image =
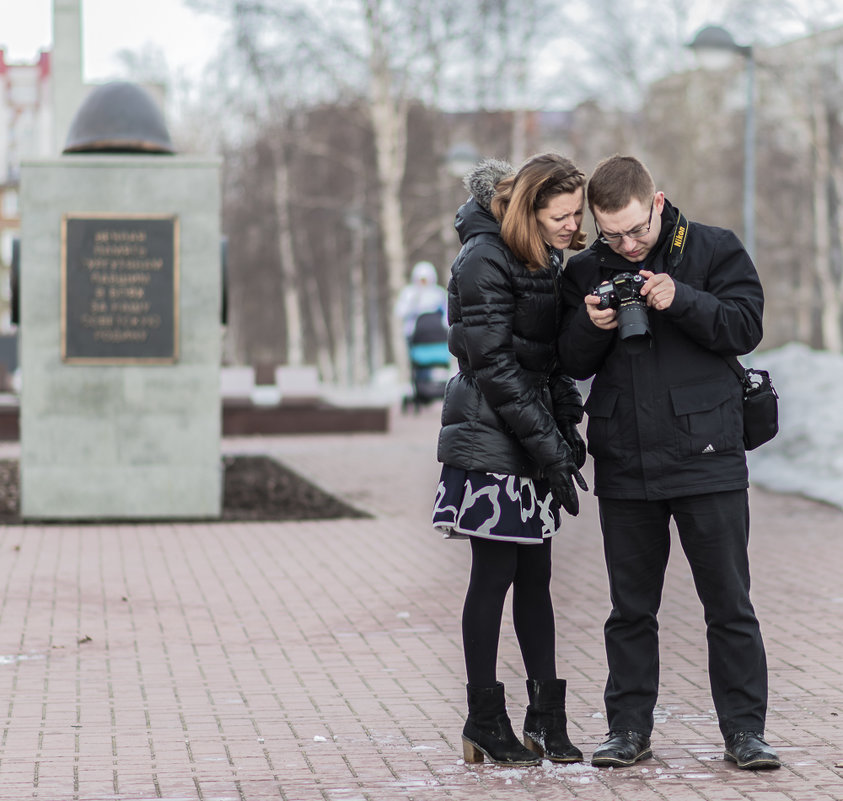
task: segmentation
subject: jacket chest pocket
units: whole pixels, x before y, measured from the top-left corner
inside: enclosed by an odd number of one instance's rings
[[[670,387],[670,396],[676,422],[675,431],[680,456],[695,456],[737,450],[742,439],[742,422],[737,404],[732,402],[733,394],[729,385],[721,381],[709,383]]]

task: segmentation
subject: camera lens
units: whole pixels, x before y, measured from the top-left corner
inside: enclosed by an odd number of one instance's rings
[[[647,306],[642,300],[637,298],[621,302],[618,310],[617,317],[620,338],[624,340],[636,337],[646,336],[650,334]]]

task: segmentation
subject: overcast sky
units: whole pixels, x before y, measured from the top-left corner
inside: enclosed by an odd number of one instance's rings
[[[92,82],[107,80],[120,72],[120,66],[114,55],[121,50],[138,51],[150,42],[162,50],[170,67],[175,70],[182,68],[189,74],[197,74],[216,52],[223,25],[221,21],[188,9],[181,0],[83,0],[84,80]],[[52,45],[52,0],[0,0],[0,48],[5,49],[6,61],[33,62],[41,49],[50,50]]]
[[[124,66],[115,56],[121,50],[138,52],[149,44],[161,50],[172,74],[184,73],[191,78],[197,77],[219,49],[224,23],[217,18],[188,9],[182,0],[83,0],[84,81],[94,83],[125,76]],[[6,61],[33,62],[41,49],[52,49],[52,0],[0,0],[0,45],[6,52]],[[771,4],[781,12],[776,15],[776,30],[784,39],[806,34],[806,28],[798,19],[800,12],[826,24],[843,22],[843,0],[758,0],[761,5]],[[729,5],[728,0],[694,0],[691,17],[687,20],[689,32],[708,22],[719,22]],[[658,10],[659,0],[651,0],[650,6]],[[740,32],[736,32],[736,39],[744,45]]]

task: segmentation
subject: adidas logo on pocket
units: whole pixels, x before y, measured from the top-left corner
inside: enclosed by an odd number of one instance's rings
[[[704,454],[711,453],[715,453],[716,451],[713,445],[709,444],[703,449],[702,453]]]

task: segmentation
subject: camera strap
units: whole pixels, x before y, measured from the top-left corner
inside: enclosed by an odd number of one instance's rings
[[[669,268],[673,270],[678,267],[684,258],[687,241],[688,221],[678,208],[676,209],[678,218],[671,234],[671,242],[667,257],[667,263]]]

